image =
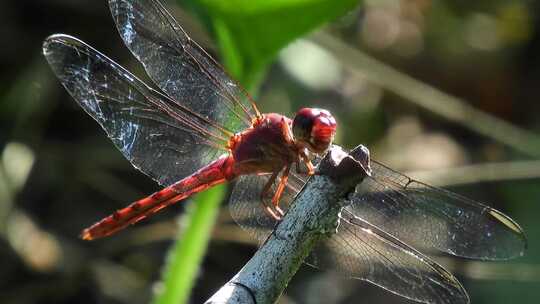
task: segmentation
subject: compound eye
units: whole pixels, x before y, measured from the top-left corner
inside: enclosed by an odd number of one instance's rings
[[[337,124],[334,117],[327,110],[312,108],[304,108],[299,110],[294,118],[292,127],[294,136],[299,145],[304,146],[314,153],[321,153],[327,150],[333,140],[336,130]]]

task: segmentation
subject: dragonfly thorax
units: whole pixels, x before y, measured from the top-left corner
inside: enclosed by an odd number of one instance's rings
[[[264,173],[269,173],[281,170],[286,164],[294,162],[298,160],[298,152],[295,143],[292,138],[288,139],[287,136],[290,132],[291,120],[285,116],[275,113],[265,113],[260,119],[256,120],[253,126],[231,137],[228,147],[230,149],[236,164],[236,173],[241,174]]]

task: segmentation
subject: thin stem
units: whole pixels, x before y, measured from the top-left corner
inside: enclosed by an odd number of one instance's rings
[[[197,195],[194,203],[191,204],[183,218],[186,221],[181,225],[186,229],[181,229],[178,235],[178,239],[169,253],[167,264],[166,264],[163,277],[163,289],[159,291],[153,301],[154,304],[158,304],[187,303],[193,286],[196,280],[199,270],[200,265],[205,254],[207,247],[219,210],[219,204],[223,200],[225,187],[221,185],[205,191]]]
[[[441,186],[447,186],[478,183],[483,182],[491,182],[506,181],[519,179],[540,178],[540,161],[513,161],[511,162],[489,163],[471,165],[452,168],[445,168],[440,170],[418,171],[411,171],[406,174],[418,180],[427,181],[432,185]]]
[[[478,133],[498,141],[516,150],[533,157],[540,157],[540,136],[511,124],[494,116],[478,110],[466,103],[465,101],[445,93],[435,88],[413,78],[385,64],[354,48],[324,32],[318,32],[311,37],[314,41],[335,55],[337,60],[341,61],[344,66],[360,71],[369,80],[415,104],[447,119],[458,123]]]

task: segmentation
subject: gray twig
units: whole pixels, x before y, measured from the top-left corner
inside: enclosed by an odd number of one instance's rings
[[[319,240],[335,230],[342,201],[366,175],[371,173],[369,165],[369,151],[364,146],[359,146],[347,154],[339,146],[334,146],[318,166],[318,174],[312,177],[298,195],[288,212],[253,258],[227,283],[205,303],[244,303],[255,303],[259,304],[272,303],[276,301],[300,266],[304,259]]]

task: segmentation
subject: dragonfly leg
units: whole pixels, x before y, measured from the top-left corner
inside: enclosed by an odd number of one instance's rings
[[[282,118],[281,123],[282,132],[285,140],[287,144],[294,146],[295,145],[294,138],[292,131],[290,127],[287,123],[284,118]]]
[[[300,156],[302,160],[305,164],[308,170],[307,174],[310,175],[310,176],[315,174],[315,170],[313,165],[311,161],[305,153],[301,153]]]
[[[283,135],[287,143],[287,144],[292,145],[294,146],[295,144],[294,140],[294,136],[291,129],[284,119],[282,119],[282,125],[281,123],[282,131]],[[308,170],[307,174],[310,175],[314,175],[315,172],[314,167],[312,163],[309,159],[309,158],[305,149],[302,149],[299,153],[301,160],[305,163]],[[297,172],[300,172],[300,168],[299,161],[297,163]],[[277,209],[278,208],[280,207],[276,205]],[[287,176],[288,174],[288,169],[287,171]]]
[[[272,199],[272,204],[277,212],[282,216],[285,215],[283,211],[279,206],[280,199],[287,184],[288,179],[291,166],[291,164],[288,164],[285,168],[279,180],[279,183]]]
[[[279,221],[281,220],[281,216],[277,214],[274,211],[271,207],[265,205],[265,210],[271,217],[277,221]]]
[[[276,220],[279,221],[281,218],[271,207],[268,203],[267,205],[265,198],[269,193],[271,189],[271,188],[275,181],[280,171],[275,171],[272,175],[268,181],[265,185],[261,193],[261,195],[260,199],[266,213]]]

